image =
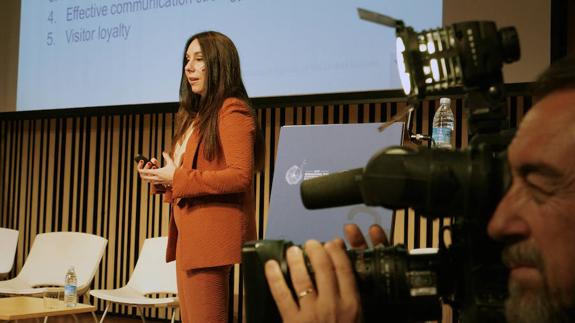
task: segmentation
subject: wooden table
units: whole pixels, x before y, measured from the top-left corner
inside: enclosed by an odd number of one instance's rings
[[[74,307],[66,307],[64,302],[60,300],[56,300],[57,304],[52,308],[45,307],[43,298],[32,297],[26,296],[22,297],[12,297],[0,298],[0,320],[5,320],[10,321],[15,320],[46,317],[73,314],[88,313],[92,313],[96,310],[95,306],[79,303]]]

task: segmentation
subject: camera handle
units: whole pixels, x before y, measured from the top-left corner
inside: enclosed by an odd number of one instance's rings
[[[468,120],[469,128],[469,135],[470,139],[479,134],[493,134],[509,127],[506,110],[505,91],[503,87],[503,82],[494,82],[487,87],[482,89],[466,89],[464,106],[467,110],[469,114]]]

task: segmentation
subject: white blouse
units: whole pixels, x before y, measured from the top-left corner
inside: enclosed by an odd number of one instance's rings
[[[188,141],[192,133],[194,128],[192,123],[192,125],[190,125],[183,137],[183,139],[179,141],[176,145],[174,152],[174,156],[173,160],[175,164],[176,167],[180,167],[182,162],[182,155],[184,154],[187,144]]]

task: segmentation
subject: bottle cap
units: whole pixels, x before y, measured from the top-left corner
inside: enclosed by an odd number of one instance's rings
[[[451,99],[449,98],[440,98],[440,105],[447,104],[445,105],[450,105],[451,103]]]

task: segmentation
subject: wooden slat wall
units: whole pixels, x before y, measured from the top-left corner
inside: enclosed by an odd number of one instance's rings
[[[126,283],[132,271],[145,238],[167,235],[169,209],[159,196],[150,196],[148,187],[138,180],[133,158],[138,152],[148,156],[160,156],[163,149],[169,145],[173,132],[174,113],[170,112],[130,113],[84,116],[0,120],[0,226],[20,230],[20,236],[15,267],[11,273],[11,278],[21,269],[35,236],[39,233],[55,231],[76,231],[93,233],[108,238],[108,245],[99,270],[91,289],[115,288]],[[261,237],[266,224],[274,163],[280,127],[284,125],[381,122],[404,113],[406,109],[404,102],[377,102],[307,106],[271,106],[258,108],[257,115],[267,146],[265,170],[256,177],[258,231]],[[392,240],[396,243],[405,243],[409,248],[438,246],[439,220],[428,221],[409,210],[396,211]],[[422,109],[416,112],[415,128],[418,133],[429,133],[433,114],[438,104],[438,99],[423,102]],[[466,125],[462,100],[458,98],[453,106],[456,114],[456,143],[459,148],[467,146]],[[517,123],[531,104],[531,97],[513,96],[508,98],[509,112],[513,123]],[[115,305],[110,311],[124,315],[136,315],[136,310]],[[166,310],[148,310],[146,315],[158,318],[168,318],[169,314]],[[237,294],[239,277],[237,269],[235,276]],[[101,311],[104,306],[96,302]]]

